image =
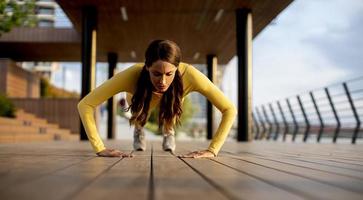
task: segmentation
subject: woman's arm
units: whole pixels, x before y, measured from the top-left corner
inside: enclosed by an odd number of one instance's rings
[[[94,111],[95,107],[116,94],[123,91],[131,92],[133,91],[140,73],[142,66],[140,65],[135,65],[117,74],[92,91],[79,102],[77,107],[80,115],[80,117],[86,132],[89,140],[95,152],[99,154],[106,149],[98,133],[95,122],[94,115]]]
[[[218,127],[208,148],[208,150],[193,152],[188,156],[190,157],[204,157],[202,155],[207,155],[206,157],[216,156],[224,143],[226,138],[235,119],[237,112],[236,108],[228,98],[223,94],[221,90],[210,81],[205,75],[195,68],[189,64],[187,71],[186,77],[188,81],[192,88],[190,89],[193,91],[197,91],[206,97],[213,105],[217,107],[222,114],[222,118]]]

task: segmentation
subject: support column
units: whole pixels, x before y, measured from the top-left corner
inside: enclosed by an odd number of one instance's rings
[[[96,23],[97,15],[97,10],[93,7],[84,7],[82,10],[82,48],[81,52],[82,58],[82,81],[81,98],[87,95],[95,86],[95,75],[96,53],[96,29],[97,21]],[[80,133],[80,140],[87,140],[88,138],[81,122]]]
[[[214,131],[215,131],[214,123],[214,119],[215,113],[213,108],[213,104],[209,101],[207,99],[207,138],[208,140],[212,139]],[[216,80],[217,64],[217,57],[214,55],[207,55],[207,75],[210,80],[211,80],[214,84]]]
[[[253,124],[252,113],[252,14],[250,9],[241,8],[236,10],[236,33],[238,64],[238,126],[237,141],[252,141],[252,128]]]
[[[109,139],[113,139],[115,138],[115,134],[116,114],[116,103],[114,95],[113,97],[109,98],[107,102],[108,119],[107,126],[107,138]],[[117,63],[118,57],[116,53],[108,53],[108,68],[109,66],[108,73],[108,77],[109,79],[113,77],[114,76]]]

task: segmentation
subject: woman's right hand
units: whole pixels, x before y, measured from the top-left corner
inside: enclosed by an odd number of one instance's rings
[[[131,154],[124,153],[118,150],[114,149],[106,149],[102,151],[97,153],[96,154],[101,157],[133,157],[133,155]]]

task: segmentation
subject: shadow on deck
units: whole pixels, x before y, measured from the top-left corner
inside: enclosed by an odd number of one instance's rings
[[[303,144],[272,142],[257,142],[245,143],[227,142],[224,146],[218,157],[211,159],[181,159],[170,153],[161,151],[161,142],[153,141],[148,144],[148,150],[144,152],[133,152],[135,158],[103,158],[95,156],[88,142],[61,142],[14,144],[0,144],[0,199],[138,199],[235,199],[363,199],[363,145],[337,144]],[[178,142],[176,155],[194,150],[206,148],[209,143],[201,142]],[[131,141],[107,141],[107,147],[119,148],[131,152]]]

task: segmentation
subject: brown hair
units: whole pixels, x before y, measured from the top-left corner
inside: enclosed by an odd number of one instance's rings
[[[149,106],[152,94],[153,85],[152,85],[149,74],[146,68],[151,66],[155,61],[160,60],[170,63],[177,67],[178,67],[181,60],[181,51],[177,44],[169,40],[155,40],[150,43],[145,53],[145,63],[137,83],[136,90],[131,100],[131,104],[129,108],[131,110],[132,116],[129,121],[131,126],[131,124],[139,123],[141,126],[145,126],[148,116]],[[183,90],[183,85],[181,75],[177,68],[174,79],[168,89],[164,93],[160,102],[159,115],[159,128],[164,125],[164,129],[169,130],[173,127],[174,123],[180,126],[180,119],[182,112],[182,105],[181,105]]]

